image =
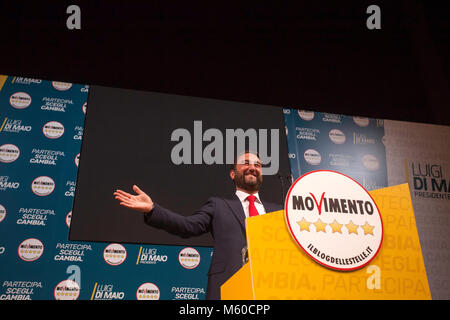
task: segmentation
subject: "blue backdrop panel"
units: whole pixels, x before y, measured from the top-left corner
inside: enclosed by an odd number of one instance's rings
[[[331,170],[340,172],[353,178],[369,190],[387,187],[386,151],[383,143],[384,131],[383,120],[301,110],[286,107],[283,111],[285,122],[291,172],[294,180],[308,172],[316,170]]]
[[[84,120],[88,100],[89,86],[85,85],[8,76],[0,92],[0,300],[31,299],[205,299],[207,275],[213,249],[207,247],[193,248],[170,246],[68,241],[68,235],[77,177],[78,162],[83,134]]]

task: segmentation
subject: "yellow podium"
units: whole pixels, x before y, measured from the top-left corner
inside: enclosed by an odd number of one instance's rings
[[[329,269],[312,260],[292,239],[286,225],[283,210],[256,217],[246,219],[246,227],[249,257],[249,262],[245,265],[221,287],[222,300],[270,300],[331,299],[370,300],[374,299],[391,300],[418,300],[431,299],[424,263],[409,191],[407,183],[370,192],[380,211],[383,220],[384,236],[381,248],[377,255],[368,265],[355,271],[337,271]]]

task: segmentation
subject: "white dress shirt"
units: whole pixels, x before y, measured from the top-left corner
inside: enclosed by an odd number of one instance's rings
[[[250,217],[249,216],[249,201],[245,199],[250,195],[250,194],[240,190],[236,190],[236,194],[239,199],[241,202],[246,218]],[[255,206],[260,216],[266,213],[265,209],[262,203],[259,198],[259,193],[254,193],[256,194],[252,194],[256,197],[255,202]]]

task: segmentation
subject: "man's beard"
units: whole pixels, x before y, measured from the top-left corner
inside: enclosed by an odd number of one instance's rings
[[[252,192],[258,191],[262,183],[262,174],[252,173],[248,171],[241,173],[237,171],[235,171],[235,176],[234,180],[236,187],[240,187],[239,188],[247,191]]]

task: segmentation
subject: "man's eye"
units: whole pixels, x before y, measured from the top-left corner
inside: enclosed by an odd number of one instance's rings
[[[244,161],[242,164],[246,166],[250,166],[248,165],[253,164],[256,168],[260,168],[262,167],[261,163],[255,163],[247,161]]]

